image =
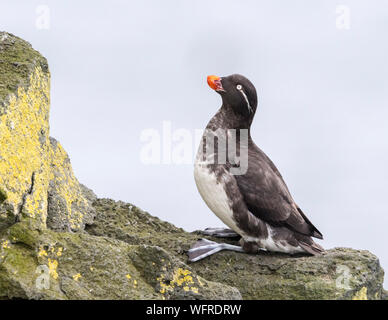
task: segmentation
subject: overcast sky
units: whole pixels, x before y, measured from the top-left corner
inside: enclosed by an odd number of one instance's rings
[[[80,181],[94,190],[98,196],[130,202],[189,231],[222,224],[207,207],[198,194],[194,181],[192,164],[171,164],[146,165],[139,159],[144,143],[139,139],[145,129],[154,129],[162,135],[163,120],[170,123],[173,131],[182,128],[193,134],[195,129],[203,129],[221,104],[220,97],[207,87],[206,78],[208,74],[225,75],[240,73],[248,77],[256,86],[259,96],[259,105],[252,129],[253,139],[277,165],[297,202],[326,238],[321,244],[327,248],[342,246],[369,250],[379,256],[384,267],[388,270],[387,230],[388,218],[387,200],[388,196],[388,68],[387,55],[388,5],[382,1],[331,1],[327,0],[261,1],[230,1],[224,0],[202,1],[143,1],[66,1],[2,0],[0,7],[0,29],[10,32],[27,40],[48,59],[52,76],[51,103],[51,135],[60,140],[70,155],[74,170]]]

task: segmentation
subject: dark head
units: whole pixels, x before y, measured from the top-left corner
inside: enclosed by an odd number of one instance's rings
[[[238,74],[234,74],[226,77],[219,77],[212,75],[207,77],[207,82],[211,88],[221,95],[223,102],[223,106],[230,107],[239,118],[242,117],[251,122],[256,111],[257,105],[257,95],[255,87],[248,79],[241,75]]]

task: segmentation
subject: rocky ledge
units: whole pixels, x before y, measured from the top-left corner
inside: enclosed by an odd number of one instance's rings
[[[334,248],[321,257],[291,256],[264,252],[254,255],[231,252],[221,252],[197,263],[189,264],[185,253],[193,242],[203,236],[197,232],[189,233],[145,212],[133,205],[106,199],[97,199],[93,192],[78,182],[72,170],[69,158],[59,142],[49,136],[50,78],[47,61],[25,41],[8,33],[0,32],[0,290],[0,299],[22,298],[27,299],[386,299],[387,295],[382,286],[384,273],[377,257],[367,251],[344,248]]]

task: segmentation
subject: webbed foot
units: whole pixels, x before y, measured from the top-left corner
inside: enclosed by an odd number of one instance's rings
[[[195,262],[201,260],[222,250],[229,250],[239,252],[245,252],[241,247],[225,243],[218,243],[205,239],[199,239],[188,251],[189,262]]]

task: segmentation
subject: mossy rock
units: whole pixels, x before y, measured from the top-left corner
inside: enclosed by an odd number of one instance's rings
[[[34,230],[27,222],[23,221],[15,224],[0,235],[1,254],[0,259],[0,298],[47,299],[180,299],[242,299],[238,290],[230,286],[205,280],[196,274],[191,268],[180,261],[168,252],[157,246],[132,245],[119,240],[106,237],[98,237],[83,233],[57,232],[50,230]]]
[[[367,251],[357,250],[346,248],[336,248],[327,251],[325,255],[315,257],[305,256],[298,256],[294,257],[289,255],[264,252],[254,255],[232,252],[221,252],[195,263],[189,264],[192,270],[205,279],[210,279],[215,282],[226,284],[238,288],[244,299],[358,299],[362,298],[375,299],[381,299],[383,292],[382,286],[384,273],[376,256]],[[198,233],[188,233],[141,210],[133,205],[106,199],[100,199],[94,202],[97,213],[94,223],[86,228],[87,232],[94,235],[112,237],[132,244],[141,243],[160,246],[183,262],[187,263],[186,251],[195,241],[204,236]],[[221,241],[210,237],[205,237],[214,241]]]
[[[0,102],[4,107],[4,102],[10,94],[14,93],[20,87],[28,88],[29,84],[29,78],[34,68],[38,66],[46,73],[48,73],[48,65],[47,61],[38,51],[34,50],[30,44],[24,40],[12,34],[5,32],[0,32],[0,70],[1,68],[0,77]]]
[[[0,230],[8,227],[17,221],[25,219],[32,220],[41,230],[47,227],[60,231],[73,231],[82,230],[85,224],[93,220],[94,210],[91,203],[83,193],[83,189],[74,175],[68,155],[59,143],[49,135],[50,87],[50,75],[46,59],[27,42],[9,33],[0,32],[0,184]]]

